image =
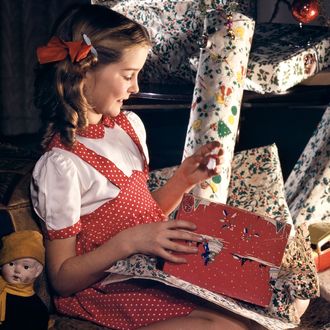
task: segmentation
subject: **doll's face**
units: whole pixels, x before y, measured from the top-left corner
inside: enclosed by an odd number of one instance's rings
[[[2,265],[1,273],[3,278],[9,283],[14,284],[30,284],[39,276],[42,271],[43,267],[38,261],[32,258],[22,258],[10,262],[6,264]]]

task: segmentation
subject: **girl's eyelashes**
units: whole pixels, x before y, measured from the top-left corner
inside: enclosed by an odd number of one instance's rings
[[[126,70],[128,71],[124,72],[123,72],[122,76],[125,80],[129,81],[132,80],[135,74],[134,72]]]
[[[139,73],[140,72],[136,70],[129,72],[131,71],[126,70],[129,71],[122,74],[122,75],[125,80],[130,81],[136,77],[137,79],[137,77]]]

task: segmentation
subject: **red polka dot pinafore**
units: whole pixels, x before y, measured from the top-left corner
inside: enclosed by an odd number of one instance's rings
[[[76,294],[67,298],[59,297],[55,298],[55,303],[58,311],[71,316],[82,318],[113,329],[135,329],[162,320],[175,317],[188,315],[196,306],[187,300],[180,299],[170,288],[154,282],[133,280],[104,286],[99,283]],[[72,151],[97,170],[120,189],[119,195],[114,199],[107,202],[90,214],[81,217],[79,222],[69,229],[76,235],[76,251],[78,256],[94,249],[119,232],[127,228],[140,224],[161,221],[164,217],[161,210],[150,194],[146,183],[148,171],[146,161],[144,161],[144,172],[134,171],[129,178],[109,160],[97,154],[80,143],[75,147]],[[143,154],[141,146],[137,136],[130,123],[124,114],[120,114],[115,120],[129,135]],[[65,148],[56,138],[51,147]],[[54,233],[49,232],[50,237],[61,238],[61,230]]]

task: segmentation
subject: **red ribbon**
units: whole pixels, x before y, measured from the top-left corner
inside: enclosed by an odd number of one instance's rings
[[[66,42],[55,36],[50,39],[50,40],[46,46],[38,47],[37,50],[37,55],[39,63],[41,64],[60,61],[64,59],[69,55],[72,63],[80,61],[86,57],[90,51],[92,46],[87,44],[82,41]]]

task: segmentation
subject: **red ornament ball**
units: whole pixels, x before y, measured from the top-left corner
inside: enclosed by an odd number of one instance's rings
[[[319,14],[319,5],[318,0],[294,0],[292,4],[291,11],[291,12],[293,16],[298,22],[303,23],[308,23],[316,19]]]

